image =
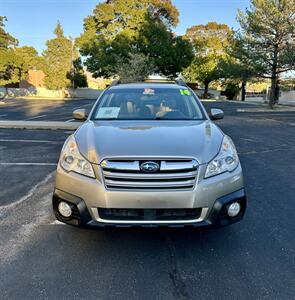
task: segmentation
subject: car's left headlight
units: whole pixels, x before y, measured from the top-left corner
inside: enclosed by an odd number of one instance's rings
[[[64,145],[60,156],[60,160],[59,161],[62,168],[68,172],[72,171],[89,177],[95,178],[95,175],[92,167],[89,161],[86,160],[80,153],[75,139],[73,135],[67,139],[67,140]]]
[[[229,171],[229,172],[234,170],[238,165],[239,164],[239,160],[237,152],[235,147],[230,137],[226,136],[224,136],[220,150],[217,156],[211,161],[209,163],[206,170],[205,177],[206,178],[223,173]]]

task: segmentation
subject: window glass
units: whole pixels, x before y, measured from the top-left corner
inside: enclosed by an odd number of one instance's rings
[[[189,90],[185,88],[176,89],[162,88],[131,88],[123,89],[111,89],[105,92],[97,105],[91,118],[97,120],[170,120],[195,120],[204,119],[204,116],[198,102]]]

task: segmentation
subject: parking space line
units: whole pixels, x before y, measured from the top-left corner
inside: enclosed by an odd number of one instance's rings
[[[40,116],[31,117],[24,120],[24,121],[31,120],[44,117],[45,116],[47,115],[38,115]]]
[[[75,108],[74,109],[74,110],[77,109],[84,107],[91,106],[89,105],[93,106],[93,103],[90,103],[86,104],[79,106]]]
[[[9,204],[5,205],[0,205],[0,212],[10,208],[12,208],[20,204],[30,198],[38,189],[41,186],[48,183],[50,179],[54,176],[54,172],[48,174],[44,179],[32,187],[29,192],[18,200]]]
[[[66,224],[57,220],[54,221],[49,224],[50,225],[66,225]]]
[[[60,130],[75,130],[79,127],[81,126],[81,122],[69,122],[67,123],[63,121],[40,121],[36,120],[24,121],[26,120],[18,121],[20,120],[12,121],[4,121],[0,120],[0,128],[12,128],[33,129],[39,129]]]
[[[11,166],[9,165],[15,166],[13,165],[18,166],[55,166],[58,164],[56,163],[46,163],[30,162],[23,162],[25,163],[19,162],[0,162],[0,165],[6,165]]]
[[[64,141],[56,142],[58,141],[42,140],[23,140],[17,139],[19,140],[11,139],[0,139],[0,142],[20,142],[37,143],[47,143],[58,144],[62,144],[63,142]]]

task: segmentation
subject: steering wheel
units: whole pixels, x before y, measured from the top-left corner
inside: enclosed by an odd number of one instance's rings
[[[183,113],[178,110],[173,111],[167,112],[162,116],[163,119],[167,118],[168,119],[188,119],[188,117]]]

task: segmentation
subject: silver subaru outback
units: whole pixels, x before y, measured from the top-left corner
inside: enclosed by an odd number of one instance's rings
[[[176,83],[145,83],[119,84],[110,87],[103,92],[88,115],[86,110],[76,110],[73,115],[76,119],[85,121],[75,133],[68,137],[62,149],[57,169],[55,188],[53,196],[53,209],[58,220],[72,225],[91,226],[220,226],[240,221],[245,213],[246,201],[242,171],[236,149],[230,137],[226,135],[211,121],[223,118],[223,111],[212,108],[209,116],[193,91],[185,85]]]

